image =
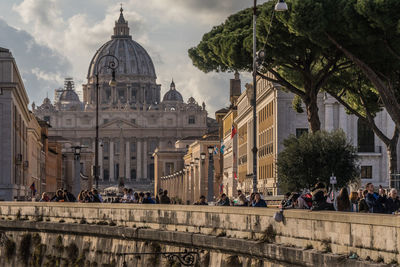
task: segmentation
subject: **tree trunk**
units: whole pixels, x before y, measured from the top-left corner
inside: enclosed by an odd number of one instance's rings
[[[306,106],[308,122],[309,124],[309,128],[311,133],[315,133],[320,130],[321,126],[318,111],[319,110],[317,102],[317,94],[316,94],[312,92],[314,90],[310,90],[305,92],[309,92],[306,96],[304,100],[303,100]]]

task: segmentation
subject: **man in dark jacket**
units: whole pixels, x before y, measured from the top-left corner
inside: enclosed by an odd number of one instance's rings
[[[164,191],[160,198],[160,204],[170,204],[171,202],[169,197],[168,196],[168,192],[169,191],[165,190]]]
[[[368,190],[368,194],[367,194],[365,199],[367,204],[369,208],[370,213],[385,213],[385,210],[383,204],[385,203],[386,199],[382,196],[381,196],[376,193],[374,193],[374,187],[372,183],[367,183],[366,188]]]
[[[253,200],[252,207],[267,207],[267,202],[266,204],[265,200],[261,199],[261,195],[259,193],[255,193],[254,202]]]
[[[226,194],[223,193],[221,196],[220,200],[218,201],[217,206],[230,206],[230,201],[228,197],[227,198]]]
[[[326,188],[324,183],[320,182],[318,182],[312,190],[312,205],[311,210],[315,211],[322,210],[334,210],[333,204],[331,203],[327,203],[327,193]]]
[[[391,214],[398,211],[400,207],[400,201],[397,195],[397,190],[393,188],[394,189],[391,189],[389,196],[386,201],[385,204],[385,209],[386,213]]]

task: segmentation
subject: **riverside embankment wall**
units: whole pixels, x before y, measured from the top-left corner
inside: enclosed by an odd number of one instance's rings
[[[42,264],[58,258],[68,260],[67,247],[73,243],[79,248],[76,258],[83,258],[88,263],[116,264],[107,266],[121,266],[123,259],[117,253],[165,251],[199,250],[201,258],[201,266],[236,266],[234,264],[262,264],[259,266],[366,266],[372,263],[347,259],[350,253],[356,253],[360,259],[371,259],[377,262],[393,263],[400,262],[399,252],[400,244],[400,217],[393,215],[381,215],[335,212],[311,212],[303,210],[288,210],[284,212],[285,222],[277,222],[272,218],[277,209],[234,207],[159,205],[56,203],[1,202],[0,207],[0,229],[3,241],[8,238],[16,244],[16,251],[12,259],[14,266],[19,263],[18,250],[27,234],[40,236],[42,244],[47,244],[47,252],[43,252]],[[133,257],[129,258],[133,266],[149,265],[149,257]],[[0,264],[12,264],[5,258],[5,246],[1,251]],[[66,250],[60,254],[56,249],[60,239],[59,235]],[[168,266],[165,260],[159,258],[156,266]],[[31,243],[31,261],[34,256],[35,247]]]

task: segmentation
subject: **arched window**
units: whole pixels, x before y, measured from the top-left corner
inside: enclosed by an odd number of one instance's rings
[[[357,131],[358,133],[358,152],[375,152],[374,135],[374,133],[370,126],[362,120],[358,119]]]

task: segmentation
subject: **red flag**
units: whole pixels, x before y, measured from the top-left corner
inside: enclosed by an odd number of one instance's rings
[[[236,172],[233,173],[234,175],[235,180],[239,179],[237,177],[237,176]]]
[[[233,139],[233,138],[237,132],[237,131],[234,125],[232,123],[231,135],[231,139]]]

